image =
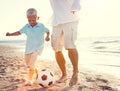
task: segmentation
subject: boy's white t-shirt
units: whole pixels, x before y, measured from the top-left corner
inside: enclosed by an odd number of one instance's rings
[[[55,26],[59,24],[68,23],[66,22],[71,22],[79,20],[79,16],[78,12],[73,13],[75,14],[71,13],[71,11],[76,11],[80,10],[80,0],[50,0],[50,1],[53,11],[52,21],[51,22],[52,26]]]

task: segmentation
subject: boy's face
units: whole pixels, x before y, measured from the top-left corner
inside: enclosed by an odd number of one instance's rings
[[[28,21],[31,26],[35,26],[37,23],[38,17],[35,15],[27,15],[27,17]]]

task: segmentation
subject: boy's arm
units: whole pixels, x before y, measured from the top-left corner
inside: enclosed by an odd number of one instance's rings
[[[51,39],[49,37],[50,33],[51,32],[47,32],[47,34],[45,40],[48,41]]]
[[[19,31],[11,33],[7,32],[6,35],[7,36],[17,36],[21,34]]]

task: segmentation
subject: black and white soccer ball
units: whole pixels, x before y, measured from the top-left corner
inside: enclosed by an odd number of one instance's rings
[[[37,83],[41,86],[45,88],[48,87],[52,86],[55,82],[55,77],[53,73],[53,72],[48,69],[44,69],[38,72],[37,80]]]

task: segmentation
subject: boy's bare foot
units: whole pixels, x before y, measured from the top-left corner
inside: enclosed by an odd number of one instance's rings
[[[75,74],[74,73],[69,83],[69,86],[72,86],[76,84],[78,80],[78,73]]]
[[[24,85],[26,86],[31,86],[31,83],[27,83],[27,84]]]
[[[26,84],[25,82],[25,86],[31,86],[33,84],[31,82],[27,82]]]
[[[25,86],[31,86],[32,85],[32,81],[29,80],[31,79],[27,78],[25,84]]]
[[[64,76],[63,76],[58,80],[55,82],[60,83],[65,82],[66,78],[67,79],[66,75]]]

